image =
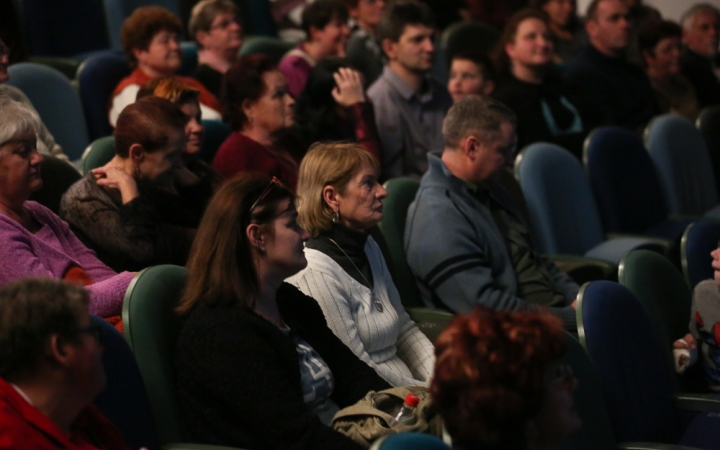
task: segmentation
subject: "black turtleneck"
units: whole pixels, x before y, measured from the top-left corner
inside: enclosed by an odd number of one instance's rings
[[[373,280],[372,271],[366,254],[364,249],[369,233],[358,231],[342,225],[334,223],[330,231],[322,232],[316,237],[312,238],[305,243],[306,247],[322,252],[331,258],[336,262],[354,279],[361,284],[371,289],[373,288]],[[341,251],[330,239],[334,240],[342,249]]]

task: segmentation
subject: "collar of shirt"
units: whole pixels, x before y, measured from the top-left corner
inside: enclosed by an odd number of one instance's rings
[[[383,77],[385,77],[390,85],[407,101],[411,101],[414,96],[420,103],[429,103],[433,98],[433,86],[428,75],[424,76],[423,84],[419,90],[415,91],[408,85],[387,65],[383,69]]]

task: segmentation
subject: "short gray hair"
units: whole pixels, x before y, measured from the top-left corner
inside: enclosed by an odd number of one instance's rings
[[[7,96],[0,94],[0,146],[24,133],[31,132],[37,134],[41,126],[41,122],[37,113],[23,104],[12,99]]]
[[[491,132],[499,131],[502,123],[509,122],[515,126],[517,121],[515,113],[505,105],[491,98],[477,95],[469,95],[456,102],[449,110],[444,120],[442,130],[446,148],[458,148],[463,138],[473,134],[484,134]]]
[[[680,22],[684,30],[688,31],[691,27],[694,19],[697,14],[702,13],[710,13],[715,14],[717,18],[720,18],[720,10],[714,6],[708,3],[699,3],[694,5],[685,12],[681,17]]]

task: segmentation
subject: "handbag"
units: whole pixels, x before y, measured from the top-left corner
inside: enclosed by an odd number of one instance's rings
[[[358,443],[366,447],[370,446],[374,440],[386,435],[408,432],[418,432],[431,434],[438,437],[442,437],[443,427],[442,419],[432,406],[428,389],[424,387],[409,386],[388,389],[376,392],[372,391],[354,405],[341,409],[333,418],[332,427],[337,431],[349,437]],[[403,406],[404,400],[408,393],[416,395],[420,400],[415,410],[415,419],[410,421],[397,422],[394,418]]]

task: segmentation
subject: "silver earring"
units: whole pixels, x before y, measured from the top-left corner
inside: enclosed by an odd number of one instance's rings
[[[338,223],[340,218],[339,211],[335,211],[332,219],[334,223]]]

